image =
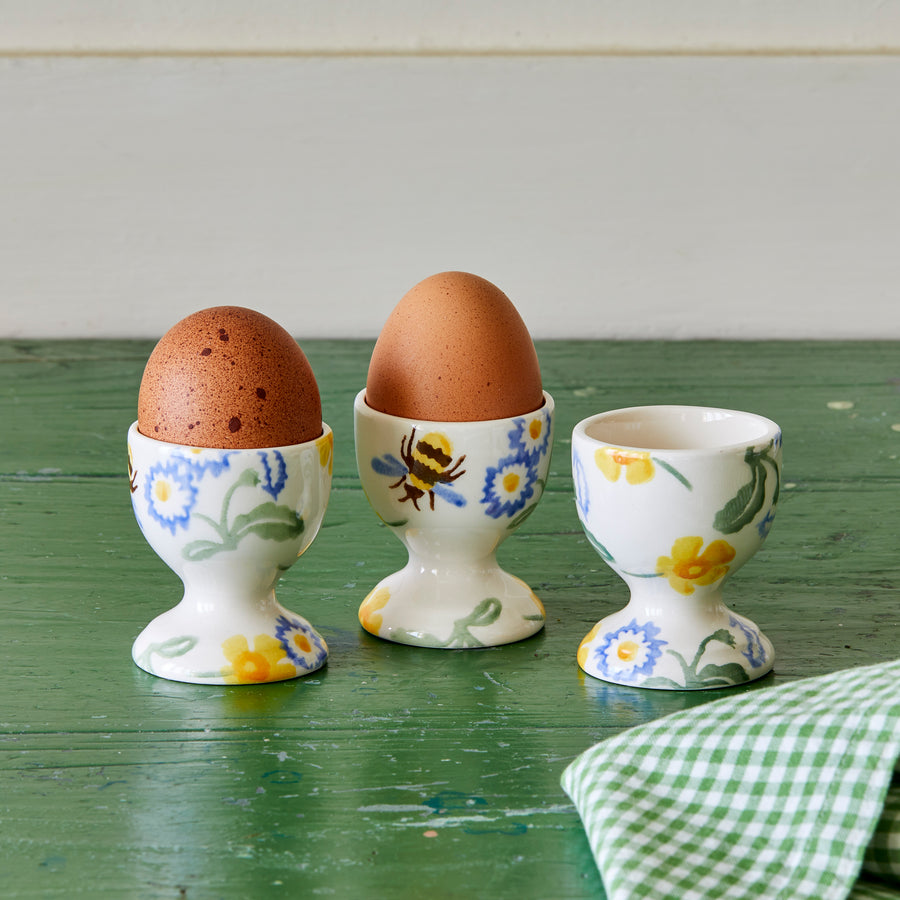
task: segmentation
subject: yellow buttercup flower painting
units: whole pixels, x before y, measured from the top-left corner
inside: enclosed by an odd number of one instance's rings
[[[359,620],[364,629],[375,636],[379,635],[383,622],[380,612],[386,605],[390,599],[390,592],[387,588],[383,587],[374,590],[367,596],[361,605],[359,612]]]
[[[333,433],[330,432],[318,439],[317,444],[321,467],[327,470],[330,476],[333,470]]]
[[[595,450],[595,461],[597,466],[603,474],[611,483],[618,480],[623,471],[628,484],[636,485],[648,482],[654,477],[655,471],[649,452],[623,449],[611,447],[603,447]]]
[[[578,665],[583,669],[585,668],[591,644],[602,626],[602,622],[597,622],[586,636],[582,640],[577,651],[576,657]]]
[[[657,573],[666,577],[673,589],[684,595],[692,594],[696,586],[708,586],[718,581],[726,575],[730,568],[729,563],[735,558],[735,549],[725,540],[713,540],[704,551],[702,537],[690,536],[679,538],[674,542],[670,557],[660,556],[657,562]]]
[[[298,670],[288,658],[283,643],[266,633],[255,636],[253,650],[250,649],[247,639],[242,635],[236,635],[224,641],[222,645],[223,653],[230,664],[222,668],[221,673],[226,683],[234,684],[262,683],[282,680],[294,677]]]

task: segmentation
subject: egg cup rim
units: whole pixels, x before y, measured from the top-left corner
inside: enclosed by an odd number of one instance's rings
[[[575,424],[572,432],[573,444],[577,439],[598,447],[611,446],[637,452],[663,453],[667,456],[672,455],[692,455],[725,453],[753,446],[763,446],[776,438],[783,431],[777,423],[768,417],[751,411],[697,404],[647,404],[611,409],[598,412],[584,418]],[[693,412],[706,412],[723,413],[755,420],[765,425],[765,430],[759,435],[750,439],[724,442],[705,446],[670,448],[650,445],[650,441],[645,444],[614,443],[589,435],[586,430],[593,424],[608,417],[622,414],[655,412],[661,410],[689,410]]]
[[[474,428],[487,426],[493,423],[505,423],[539,413],[543,411],[552,417],[555,407],[555,401],[550,393],[542,389],[543,402],[539,407],[529,411],[492,419],[458,420],[438,420],[421,417],[407,417],[383,412],[372,407],[366,402],[366,387],[357,393],[354,402],[354,410],[370,415],[374,418],[382,417],[388,420],[406,423],[411,426],[427,423],[428,427],[442,427],[446,429],[457,429],[467,427]]]
[[[191,452],[238,453],[265,451],[292,451],[313,446],[334,432],[326,422],[322,421],[322,432],[316,437],[303,442],[293,444],[251,447],[209,447],[200,445],[186,444],[171,442],[148,436],[139,430],[138,420],[134,420],[127,431],[129,440],[141,440],[149,442],[150,446],[158,445],[175,451],[179,450]]]

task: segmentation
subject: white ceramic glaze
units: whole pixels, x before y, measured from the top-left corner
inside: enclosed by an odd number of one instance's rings
[[[615,683],[666,689],[696,689],[725,687],[756,679],[772,669],[774,653],[771,643],[752,621],[729,610],[722,601],[723,584],[760,548],[772,523],[780,486],[781,431],[773,421],[751,413],[691,406],[650,406],[611,411],[587,418],[573,428],[572,459],[578,514],[588,538],[603,560],[623,579],[631,592],[627,607],[602,619],[582,641],[577,654],[579,666],[592,676]]]
[[[159,441],[140,434],[135,422],[128,431],[129,472],[134,513],[147,542],[185,584],[181,603],[154,619],[135,640],[132,652],[135,663],[152,674],[176,681],[213,684],[259,683],[295,677],[320,668],[327,659],[327,644],[306,619],[282,607],[275,595],[276,582],[313,540],[324,516],[330,492],[334,437],[327,425],[317,440],[280,448],[224,450],[191,447]]]
[[[391,416],[369,408],[362,390],[355,399],[355,433],[357,462],[362,483],[372,508],[408,549],[408,565],[379,582],[362,603],[358,614],[363,627],[372,634],[396,642],[438,648],[480,647],[507,643],[528,637],[544,627],[544,607],[527,584],[499,567],[495,554],[500,544],[534,511],[546,484],[552,447],[554,406],[551,395],[544,393],[544,404],[533,413],[496,420],[469,422],[436,422]]]

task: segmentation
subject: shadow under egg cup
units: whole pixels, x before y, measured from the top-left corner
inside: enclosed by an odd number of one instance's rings
[[[573,428],[572,459],[578,515],[591,545],[631,590],[627,607],[599,621],[582,641],[577,654],[578,664],[586,673],[609,682],[651,688],[684,690],[728,687],[756,679],[773,669],[773,646],[752,621],[727,609],[722,600],[722,585],[759,550],[771,526],[779,494],[781,465],[781,431],[773,421],[747,412],[687,406],[650,406],[611,411],[585,419]]]
[[[399,643],[436,648],[491,647],[527,638],[544,627],[544,607],[527,584],[502,569],[496,561],[497,547],[534,511],[546,484],[551,456],[554,403],[545,391],[543,405],[532,413],[497,420],[462,422],[439,422],[391,416],[368,407],[363,389],[355,398],[354,417],[357,463],[362,484],[372,508],[408,550],[408,565],[382,580],[362,602],[358,616],[364,629],[376,636]]]
[[[285,680],[319,669],[329,654],[325,641],[306,619],[284,608],[274,596],[279,578],[311,544],[323,519],[330,492],[334,436],[326,424],[319,438],[289,447],[229,450],[197,448],[160,441],[141,434],[134,422],[128,432],[129,469],[133,510],[146,541],[185,584],[181,603],[154,619],[133,642],[133,661],[146,672],[174,681],[205,684],[249,684]]]

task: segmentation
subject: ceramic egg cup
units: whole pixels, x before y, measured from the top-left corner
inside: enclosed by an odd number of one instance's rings
[[[132,653],[135,664],[150,673],[174,681],[209,684],[245,684],[285,680],[316,670],[326,663],[326,642],[305,618],[284,608],[275,597],[275,584],[312,542],[324,516],[330,492],[333,436],[326,424],[320,438],[296,445],[276,448],[226,450],[189,447],[156,440],[139,433],[135,422],[128,431],[129,472],[134,513],[147,542],[185,584],[181,603],[154,619],[135,640]]]
[[[547,480],[551,452],[554,403],[545,392],[543,405],[532,413],[497,420],[466,422],[440,422],[402,418],[369,408],[362,390],[355,399],[354,416],[357,462],[362,485],[374,511],[408,549],[408,565],[380,581],[360,605],[359,620],[369,633],[394,642],[434,648],[490,647],[527,638],[544,627],[544,607],[527,584],[500,568],[495,555],[498,547],[535,509]]]
[[[583,640],[577,652],[578,665],[590,675],[614,683],[661,689],[723,688],[757,679],[773,668],[773,645],[752,621],[727,609],[721,597],[726,581],[758,551],[771,525],[780,488],[781,432],[776,423],[751,413],[690,406],[650,406],[611,411],[582,420],[573,430],[572,457],[578,515],[592,546],[631,590],[627,607],[600,620]]]

